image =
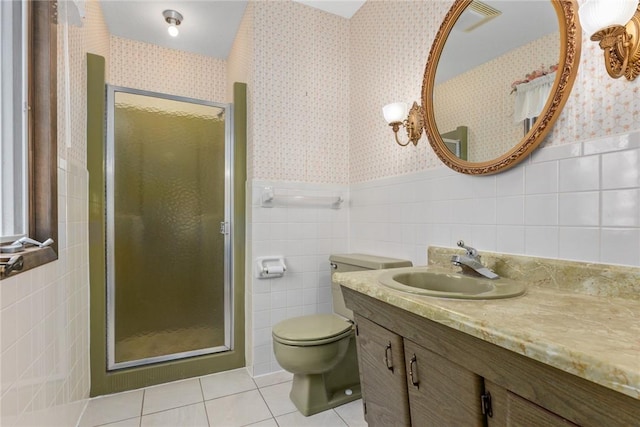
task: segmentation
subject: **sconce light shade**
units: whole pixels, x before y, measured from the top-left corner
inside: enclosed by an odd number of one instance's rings
[[[418,143],[424,129],[423,122],[422,108],[415,102],[409,110],[407,103],[399,102],[388,104],[383,107],[383,114],[385,119],[392,128],[397,144],[401,146],[405,146],[412,142],[414,146]],[[398,132],[402,126],[406,129],[408,140],[402,143],[398,137]]]
[[[600,30],[615,25],[620,26],[624,26],[630,21],[638,6],[638,0],[587,0],[579,9],[580,22],[584,31],[587,35],[591,36]]]
[[[403,122],[407,116],[408,112],[408,107],[406,103],[402,102],[397,102],[388,104],[383,107],[383,114],[385,119],[389,124],[399,122]]]
[[[597,41],[603,51],[605,67],[610,77],[619,78],[623,76],[628,80],[634,80],[640,73],[640,11],[638,7],[638,0],[587,0],[579,9],[581,25],[592,41]]]

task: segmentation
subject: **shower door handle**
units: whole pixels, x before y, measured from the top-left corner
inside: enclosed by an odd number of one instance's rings
[[[228,235],[230,231],[230,227],[228,222],[220,222],[220,234],[227,235]]]

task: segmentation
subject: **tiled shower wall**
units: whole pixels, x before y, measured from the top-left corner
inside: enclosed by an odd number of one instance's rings
[[[92,52],[108,57],[108,34],[98,2],[86,1],[86,15],[81,26],[66,25],[62,12],[58,32],[58,234],[59,260],[0,282],[0,358],[0,425],[7,427],[17,425],[41,426],[48,425],[75,426],[89,392],[89,293],[87,249],[88,245],[88,175],[86,169],[86,65],[85,53]]]

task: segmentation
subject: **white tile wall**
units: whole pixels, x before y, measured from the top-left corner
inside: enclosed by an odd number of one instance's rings
[[[89,316],[88,293],[88,203],[87,194],[88,176],[84,167],[67,162],[67,170],[58,169],[59,181],[59,260],[3,280],[0,285],[0,317],[1,321],[0,350],[0,425],[9,427],[15,425],[75,425],[89,392]]]
[[[90,381],[89,358],[89,310],[88,249],[88,175],[86,169],[86,53],[91,52],[108,56],[108,32],[98,1],[87,1],[83,26],[64,25],[64,12],[60,16],[58,31],[58,237],[59,257],[57,261],[0,281],[0,424],[4,427],[19,426],[75,426],[88,397]],[[69,103],[65,102],[67,90],[71,94]],[[63,60],[65,51],[69,53],[68,61]],[[69,37],[62,37],[66,29]],[[64,79],[67,72],[71,80]]]
[[[247,278],[248,310],[252,316],[247,320],[252,338],[249,342],[249,358],[252,362],[252,374],[259,375],[280,370],[274,358],[272,348],[271,327],[281,320],[302,315],[332,312],[330,272],[328,258],[331,253],[343,253],[348,251],[348,201],[344,203],[342,209],[332,209],[328,206],[289,206],[266,208],[261,206],[262,189],[266,186],[273,186],[276,195],[341,196],[347,201],[348,189],[347,185],[327,184],[315,184],[256,180],[250,185],[251,203],[251,222],[249,228],[252,249],[247,258],[251,263],[251,271]],[[255,260],[258,256],[284,256],[288,268],[283,278],[259,279],[254,277]]]
[[[511,170],[493,177],[469,177],[456,174],[444,168],[352,185],[350,189],[351,204],[350,223],[350,250],[405,257],[418,264],[426,263],[426,250],[429,245],[454,246],[459,238],[481,250],[636,266],[640,265],[640,160],[638,146],[640,132],[554,147],[540,148],[533,156]]]

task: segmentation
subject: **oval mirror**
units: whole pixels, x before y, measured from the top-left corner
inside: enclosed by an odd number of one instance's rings
[[[573,0],[526,1],[484,0],[456,0],[444,19],[436,36],[429,55],[423,80],[422,99],[425,129],[431,145],[438,157],[449,167],[461,173],[477,175],[497,173],[512,167],[533,151],[543,140],[558,117],[568,97],[576,75],[580,57],[581,32],[577,19],[577,3]]]

